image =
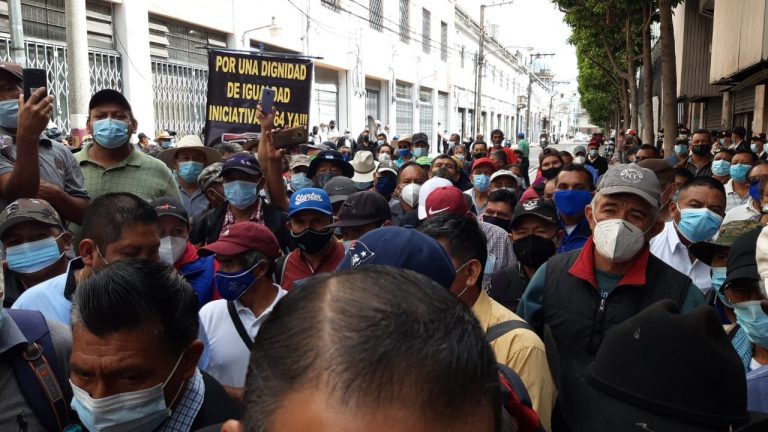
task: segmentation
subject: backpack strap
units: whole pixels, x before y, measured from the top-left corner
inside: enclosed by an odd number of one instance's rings
[[[26,347],[18,350],[11,358],[12,367],[20,389],[22,393],[38,419],[48,431],[61,431],[71,424],[69,404],[72,397],[70,387],[62,381],[64,377],[58,363],[48,326],[43,315],[39,311],[11,309],[7,311],[29,343]]]
[[[227,301],[227,307],[230,317],[237,332],[248,349],[250,351],[252,348],[254,343],[248,334],[237,312],[235,305],[233,301]]]
[[[277,257],[275,270],[273,274],[273,280],[277,285],[281,285],[283,277],[285,272],[286,264],[288,258],[292,252],[285,255],[283,255],[278,258]]]
[[[527,329],[531,331],[534,331],[533,327],[525,321],[521,320],[509,320],[494,325],[488,328],[486,332],[486,339],[489,343],[510,332],[517,329]]]

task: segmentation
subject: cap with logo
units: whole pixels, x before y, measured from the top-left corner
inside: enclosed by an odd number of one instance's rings
[[[272,231],[262,224],[253,222],[240,222],[232,225],[222,233],[217,241],[203,247],[198,250],[198,255],[205,256],[216,254],[227,256],[231,256],[238,255],[250,250],[254,250],[262,254],[271,259],[277,259],[281,254],[279,243]]]
[[[419,193],[418,217],[421,221],[427,217],[426,208],[426,201],[428,196],[435,190],[441,187],[448,186],[452,186],[452,182],[450,180],[440,177],[434,177],[427,180],[421,187]]]
[[[323,189],[315,188],[304,188],[293,193],[290,198],[290,202],[288,214],[289,217],[299,212],[307,210],[317,211],[329,215],[333,215],[333,210],[331,202],[328,195]]]
[[[454,186],[444,186],[436,189],[430,193],[425,202],[426,212],[426,219],[436,215],[444,213],[448,213],[461,216],[466,215],[469,210],[469,207],[462,191]]]
[[[472,170],[482,166],[486,166],[490,168],[494,171],[498,168],[497,167],[494,161],[489,158],[485,157],[484,158],[480,158],[474,161],[472,165]]]
[[[361,226],[373,223],[377,223],[392,219],[391,212],[388,202],[383,196],[376,192],[370,191],[360,191],[352,194],[345,200],[338,212],[338,221],[328,226],[331,227],[354,227]]]
[[[510,225],[513,229],[525,216],[533,216],[553,225],[558,225],[557,213],[556,209],[552,201],[540,199],[532,199],[517,204],[514,209]]]
[[[351,195],[358,191],[358,190],[353,179],[341,176],[336,176],[327,181],[327,183],[323,186],[325,191],[329,197],[332,204],[337,202],[346,200]]]
[[[643,168],[635,164],[619,164],[611,167],[603,176],[596,190],[604,195],[610,195],[623,193],[636,195],[642,198],[654,208],[659,208],[660,194],[660,189],[659,182],[654,172],[646,168]]]
[[[238,153],[225,161],[222,170],[222,175],[226,174],[228,171],[235,170],[243,172],[253,175],[262,176],[263,174],[260,164],[254,155],[250,153]]]
[[[300,155],[295,155],[291,156],[289,164],[289,169],[293,170],[298,167],[309,167],[311,162],[310,157],[302,154],[298,154]]]
[[[159,217],[166,216],[173,216],[187,223],[189,223],[188,213],[182,203],[170,197],[162,197],[154,200],[149,204],[155,209]]]
[[[428,145],[429,143],[428,137],[427,134],[419,132],[412,135],[412,142],[414,145],[419,143],[422,142]]]
[[[66,231],[63,223],[60,217],[54,208],[47,201],[33,198],[20,198],[7,206],[0,213],[0,237],[10,228],[20,223],[27,222],[36,222],[51,226],[59,227],[62,231]]]
[[[225,165],[221,162],[216,162],[204,168],[198,177],[198,185],[203,193],[214,184],[217,183],[223,183],[222,173],[223,165]]]
[[[337,270],[340,271],[367,265],[382,265],[411,270],[426,276],[430,278],[446,288],[450,287],[455,277],[455,269],[445,249],[434,239],[412,228],[394,227],[384,227],[368,232],[351,244]]]
[[[164,150],[156,157],[166,164],[170,168],[172,168],[173,161],[180,150],[192,150],[201,152],[205,156],[206,160],[205,165],[209,165],[213,163],[221,160],[221,154],[213,148],[204,146],[200,138],[196,135],[186,135],[179,140],[174,148]]]
[[[332,150],[327,150],[319,153],[311,162],[306,176],[313,179],[320,164],[324,162],[329,162],[338,167],[344,176],[350,178],[354,176],[354,170],[351,164],[343,159],[343,156],[338,151]]]
[[[362,183],[367,182],[372,182],[373,180],[377,165],[372,153],[369,151],[360,151],[356,152],[352,161],[352,166],[354,170],[354,175],[352,178],[353,181]]]

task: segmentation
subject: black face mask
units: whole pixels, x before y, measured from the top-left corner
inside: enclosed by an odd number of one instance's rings
[[[485,153],[479,152],[472,154],[473,160],[477,160],[478,159],[483,158],[486,156]]]
[[[450,180],[452,180],[449,174],[449,172],[447,168],[443,166],[443,167],[438,168],[438,170],[434,173],[433,177],[439,177],[444,178]]]
[[[555,245],[552,240],[533,235],[529,235],[513,242],[513,250],[519,262],[525,266],[532,268],[538,268],[554,255],[556,251]]]
[[[319,232],[308,229],[298,234],[291,234],[297,245],[302,251],[313,255],[323,249],[333,237],[334,231],[330,229]]]
[[[483,215],[483,221],[502,228],[505,232],[509,232],[511,220],[506,219],[502,219],[497,217]]]
[[[692,153],[699,156],[705,156],[711,153],[711,145],[699,145],[697,146],[692,146],[691,149]]]
[[[553,168],[549,168],[545,170],[542,170],[542,175],[545,179],[549,180],[553,179],[557,176],[561,169],[561,167],[555,167]]]

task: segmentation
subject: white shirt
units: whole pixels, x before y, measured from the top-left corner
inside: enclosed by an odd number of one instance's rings
[[[711,289],[711,268],[707,265],[697,259],[692,263],[690,259],[687,247],[683,244],[678,235],[673,221],[665,222],[665,229],[650,241],[650,252],[655,256],[685,275],[691,278],[694,284],[706,295]]]
[[[201,322],[207,334],[210,348],[210,358],[206,371],[223,385],[243,389],[250,356],[250,352],[239,335],[229,314],[226,300],[220,299],[208,303],[202,307],[199,313]],[[238,315],[247,333],[252,339],[256,337],[261,325],[267,318],[279,300],[288,293],[280,287],[274,284],[277,294],[274,300],[264,311],[260,316],[256,317],[251,310],[246,307],[238,300],[234,301]]]
[[[729,181],[724,184],[724,188],[726,193],[726,212],[738,206],[745,204],[749,201],[751,197],[748,192],[742,199],[733,189],[733,179],[729,179]]]
[[[732,209],[727,211],[722,224],[725,224],[734,221],[745,221],[743,220],[759,221],[761,215],[753,206],[753,199],[748,195],[747,202]]]

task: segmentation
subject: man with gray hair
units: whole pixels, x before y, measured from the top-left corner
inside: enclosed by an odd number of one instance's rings
[[[672,299],[683,313],[705,303],[703,295],[690,279],[651,254],[649,248],[649,241],[662,230],[664,223],[659,217],[660,190],[658,181],[653,171],[634,164],[612,166],[603,177],[585,214],[593,233],[582,249],[555,256],[539,268],[530,282],[518,308],[518,314],[535,327],[540,334],[546,326],[560,338],[592,355],[596,353],[607,331],[654,303],[667,298]]]

